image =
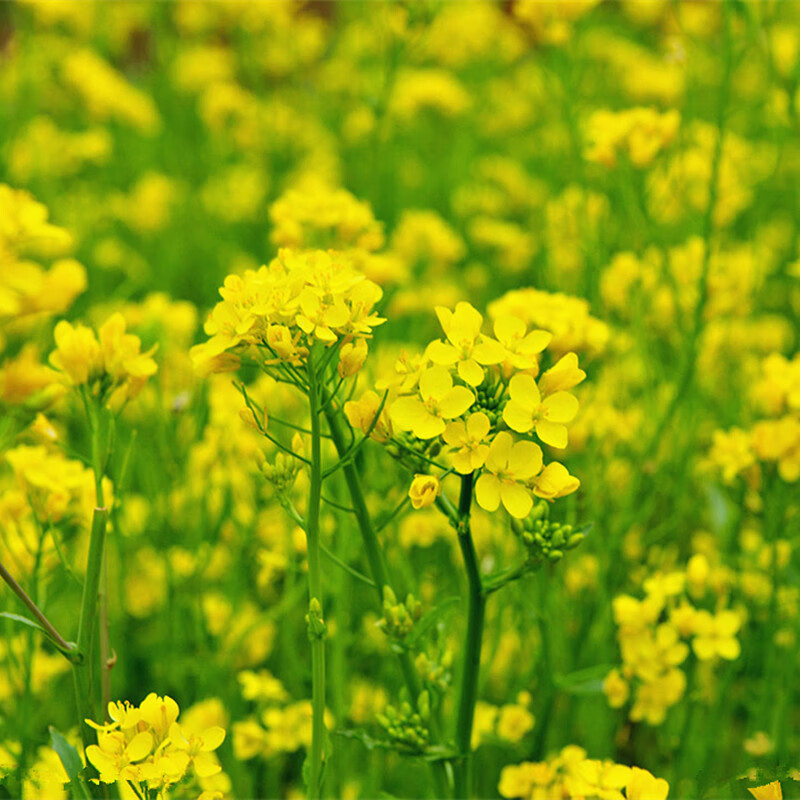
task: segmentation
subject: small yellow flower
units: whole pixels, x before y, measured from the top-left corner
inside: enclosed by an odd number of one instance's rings
[[[768,784],[757,787],[748,788],[748,790],[756,800],[782,800],[783,797],[781,783],[777,780]]]
[[[636,767],[632,767],[630,778],[626,786],[626,796],[627,800],[666,800],[669,792],[669,785],[667,781],[661,778],[657,778],[646,770]]]
[[[532,508],[533,498],[524,483],[541,471],[543,460],[541,448],[534,443],[526,441],[514,442],[512,436],[506,431],[497,434],[491,444],[485,465],[485,471],[478,479],[475,486],[475,494],[478,504],[487,511],[496,511],[501,503],[514,518],[525,518]]]
[[[413,508],[418,510],[429,506],[434,503],[440,492],[440,484],[438,478],[429,475],[417,474],[413,480],[409,489],[408,495],[411,500]]]
[[[391,406],[391,419],[401,430],[412,431],[417,438],[430,439],[442,434],[446,426],[445,420],[451,420],[464,414],[474,403],[475,398],[471,390],[463,386],[454,386],[450,373],[443,366],[435,366],[425,370],[420,376],[419,385],[419,396],[410,396],[398,398]]]
[[[535,380],[528,374],[516,374],[509,383],[509,392],[510,398],[503,411],[503,419],[512,429],[520,433],[525,433],[534,429],[541,440],[547,444],[560,449],[565,448],[568,442],[568,434],[565,424],[575,418],[578,410],[578,400],[566,391],[558,391],[543,400]]]
[[[506,351],[505,361],[515,370],[526,370],[538,367],[537,355],[545,349],[552,339],[552,333],[542,330],[536,330],[526,333],[526,326],[523,320],[518,317],[510,315],[504,315],[494,321],[494,332],[497,339],[503,346]]]
[[[621,676],[619,669],[612,669],[606,677],[603,683],[603,690],[608,700],[609,705],[613,708],[620,708],[627,702],[630,692],[629,683]]]
[[[446,443],[453,447],[459,448],[453,456],[453,464],[457,472],[466,475],[480,468],[485,462],[490,448],[485,442],[490,430],[491,424],[487,415],[482,412],[477,412],[470,415],[466,423],[462,421],[451,422],[446,426],[443,436]]]
[[[555,392],[567,390],[581,383],[586,377],[586,373],[579,368],[577,355],[572,352],[566,354],[552,367],[543,374],[539,380],[539,388],[543,396],[547,396]]]
[[[548,500],[553,500],[570,494],[576,491],[580,485],[579,479],[569,474],[568,470],[561,463],[553,461],[529,482],[534,494],[538,497]]]
[[[692,646],[697,657],[704,661],[720,657],[727,660],[734,660],[740,656],[741,647],[736,635],[741,625],[741,619],[736,612],[729,610],[723,610],[713,616],[707,611],[701,610],[696,613],[694,624],[694,635]]]
[[[436,312],[448,341],[444,342],[438,340],[431,343],[426,350],[426,354],[434,364],[448,366],[457,365],[458,376],[471,386],[477,387],[482,383],[485,373],[481,365],[489,365],[501,363],[506,355],[505,348],[497,341],[483,335],[480,331],[483,320],[482,315],[469,303],[459,302],[454,313],[445,307],[437,307]]]

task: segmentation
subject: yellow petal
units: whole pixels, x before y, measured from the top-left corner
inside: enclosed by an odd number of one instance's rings
[[[526,407],[514,400],[509,400],[503,411],[503,419],[510,428],[520,433],[525,433],[529,431],[533,428],[533,418],[530,409]]]
[[[427,401],[432,398],[439,401],[451,389],[453,384],[451,375],[445,367],[441,366],[435,366],[425,370],[420,376],[419,385],[420,393],[423,399]]]
[[[500,484],[498,479],[494,475],[483,473],[478,479],[475,485],[475,495],[477,503],[485,510],[492,512],[498,510],[500,503]]]
[[[456,386],[451,389],[441,398],[439,406],[439,412],[444,419],[451,419],[462,415],[473,405],[475,398],[473,394],[468,388],[461,386]]]
[[[402,430],[407,431],[412,430],[419,419],[429,415],[427,410],[423,403],[416,397],[402,397],[395,400],[390,409],[390,416],[394,424]]]
[[[224,741],[226,734],[225,730],[221,727],[215,726],[204,731],[202,738],[203,744],[201,748],[202,751],[212,751],[217,749]]]
[[[126,751],[127,757],[131,762],[138,761],[144,758],[151,752],[153,744],[153,737],[149,732],[143,731],[136,735],[127,746]]]
[[[425,411],[424,415],[415,420],[412,430],[414,435],[420,439],[431,439],[442,434],[445,428],[445,423],[442,419],[431,414]]]
[[[541,441],[555,448],[562,449],[566,447],[568,443],[568,435],[567,428],[561,424],[542,419],[537,422],[536,427],[536,432]]]
[[[541,448],[535,443],[526,441],[522,441],[515,444],[510,455],[508,467],[510,473],[518,480],[524,481],[537,474],[541,471],[543,463],[543,456]]]
[[[427,347],[425,353],[426,357],[435,364],[440,365],[449,366],[455,364],[458,360],[458,351],[450,344],[437,340],[431,342]]]
[[[477,387],[482,383],[485,375],[483,368],[474,359],[469,359],[458,362],[457,368],[459,377],[471,386]]]
[[[497,434],[491,444],[489,454],[486,461],[486,465],[489,470],[493,472],[498,472],[506,468],[511,454],[513,442],[512,435],[504,431]]]
[[[531,510],[533,503],[530,493],[520,484],[502,484],[500,491],[502,501],[504,506],[511,516],[520,519],[525,517]]]
[[[567,392],[563,391],[558,391],[545,399],[543,403],[543,408],[544,414],[548,420],[558,423],[564,423],[572,421],[577,414],[579,407],[579,402],[574,396]]]
[[[516,374],[511,379],[509,383],[509,395],[513,401],[532,411],[537,408],[541,402],[541,397],[539,389],[535,381],[532,376],[525,374]]]
[[[466,432],[472,440],[481,440],[485,438],[489,432],[491,425],[489,418],[484,412],[476,412],[470,416],[466,424]]]

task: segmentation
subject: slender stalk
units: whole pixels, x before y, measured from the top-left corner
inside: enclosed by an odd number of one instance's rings
[[[477,699],[482,637],[485,611],[485,602],[477,556],[471,533],[469,520],[473,489],[473,474],[462,476],[458,515],[459,513],[458,539],[465,566],[468,585],[467,631],[464,646],[464,656],[457,712],[455,741],[459,755],[455,763],[455,798],[470,798],[474,796],[471,743],[475,705]]]
[[[322,796],[322,773],[324,754],[325,726],[324,722],[325,702],[325,629],[322,605],[322,583],[320,557],[320,537],[319,522],[322,493],[322,470],[320,420],[320,397],[314,365],[309,363],[308,375],[309,385],[309,404],[311,423],[311,454],[309,499],[305,522],[308,556],[309,603],[308,628],[312,652],[312,739],[309,757],[309,798],[316,800]]]
[[[359,474],[354,462],[350,461],[343,466],[342,470],[351,500],[352,509],[357,521],[371,576],[374,582],[379,604],[383,604],[383,586],[391,586],[384,560],[381,546],[365,501]],[[404,650],[396,651],[405,684],[409,694],[411,704],[416,706],[421,692],[421,687],[417,671],[408,652]],[[348,452],[348,445],[340,419],[332,405],[328,405],[325,410],[329,431],[340,458]],[[447,768],[443,762],[433,762],[431,766],[434,778],[436,795],[441,798],[449,794]],[[431,716],[430,726],[432,737],[438,740],[438,727]]]
[[[22,602],[58,648],[71,662],[81,661],[81,656],[74,643],[67,642],[59,633],[37,605],[0,562],[0,576],[7,584]]]
[[[97,620],[98,595],[101,575],[106,527],[108,516],[108,507],[95,507],[93,515],[86,574],[84,584],[77,641],[78,651],[84,656],[83,663],[74,665],[77,706],[80,719],[81,734],[85,747],[92,743],[91,729],[85,724],[84,719],[95,719],[94,699],[90,678],[90,671],[93,636]]]

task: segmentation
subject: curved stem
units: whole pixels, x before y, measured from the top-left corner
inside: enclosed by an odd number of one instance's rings
[[[311,641],[312,669],[312,739],[309,757],[309,797],[314,800],[321,797],[322,772],[324,753],[325,726],[324,722],[325,700],[325,631],[322,601],[322,583],[320,557],[320,537],[319,522],[322,493],[322,471],[320,421],[320,402],[319,389],[313,365],[309,364],[308,374],[311,439],[310,480],[309,499],[305,522],[308,556],[309,603],[308,628]]]
[[[459,518],[457,533],[466,571],[468,586],[467,630],[465,639],[461,681],[457,712],[455,741],[459,755],[455,765],[455,798],[469,798],[474,796],[471,743],[475,706],[477,699],[482,637],[484,621],[485,602],[477,556],[471,533],[469,519],[473,487],[473,474],[462,476],[461,491],[458,510]]]

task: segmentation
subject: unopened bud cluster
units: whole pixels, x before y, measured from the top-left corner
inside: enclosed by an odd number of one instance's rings
[[[414,625],[422,616],[422,604],[414,598],[413,594],[409,594],[404,602],[398,602],[395,594],[389,586],[385,586],[383,592],[383,617],[378,624],[392,640],[402,641],[410,632]]]
[[[555,563],[562,559],[566,551],[576,548],[585,538],[585,534],[579,531],[575,531],[572,525],[551,522],[548,518],[548,506],[543,502],[536,505],[530,515],[523,520],[513,520],[511,526],[513,531],[521,540],[527,549],[529,562],[533,565],[538,565],[544,562]]]
[[[423,752],[429,743],[429,733],[427,725],[430,714],[430,700],[427,692],[422,692],[419,696],[416,709],[407,701],[402,702],[399,708],[388,706],[383,714],[376,715],[376,719],[388,736],[394,746],[416,753]]]
[[[289,455],[279,452],[275,455],[274,462],[264,461],[261,465],[261,471],[268,482],[272,484],[279,493],[287,492],[294,484],[301,462]]]

